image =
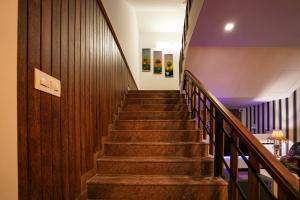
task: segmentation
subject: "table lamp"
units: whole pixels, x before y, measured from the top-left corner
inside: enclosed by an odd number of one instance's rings
[[[274,154],[277,158],[280,157],[279,154],[279,150],[281,149],[282,141],[285,141],[286,143],[287,140],[282,130],[273,130],[271,136],[270,136],[266,139],[273,141],[274,141]]]

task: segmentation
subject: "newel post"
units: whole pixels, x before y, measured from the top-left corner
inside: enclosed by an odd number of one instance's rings
[[[215,158],[214,175],[215,177],[222,176],[223,176],[223,166],[222,162],[223,152],[224,139],[223,128],[223,120],[221,117],[220,113],[217,111],[216,110],[215,123]]]

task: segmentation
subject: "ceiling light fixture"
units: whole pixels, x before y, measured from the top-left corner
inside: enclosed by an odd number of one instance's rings
[[[230,22],[231,23],[227,23],[224,27],[224,30],[227,32],[232,31],[234,29],[235,25],[234,23]]]

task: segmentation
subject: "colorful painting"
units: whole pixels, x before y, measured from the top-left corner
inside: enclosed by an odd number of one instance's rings
[[[143,48],[142,51],[142,71],[145,72],[150,72],[151,55],[151,49],[149,48]]]
[[[165,77],[173,77],[173,71],[174,67],[173,62],[173,54],[165,54]]]
[[[155,51],[153,52],[154,64],[154,69],[153,73],[156,74],[162,74],[162,51]]]

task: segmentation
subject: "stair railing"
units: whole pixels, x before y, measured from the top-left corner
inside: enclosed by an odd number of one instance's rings
[[[230,178],[229,185],[230,199],[235,200],[239,198],[246,199],[260,200],[260,190],[264,189],[267,193],[270,199],[300,199],[299,192],[299,183],[297,178],[287,170],[287,168],[276,159],[251,133],[216,97],[206,89],[204,85],[189,71],[185,69],[183,88],[186,92],[187,100],[193,116],[198,122],[198,127],[203,133],[203,139],[209,139],[209,153],[214,156],[215,161],[214,168],[214,176],[219,177],[224,177],[224,168],[228,171]],[[244,192],[238,182],[238,163],[239,155],[248,166],[248,190]],[[272,178],[278,185],[278,194],[273,194],[261,177],[260,169],[264,169],[269,173]],[[230,145],[230,165],[228,165],[224,158],[224,138],[228,141],[226,145]],[[249,156],[241,149],[240,144],[246,146],[249,152]]]
[[[189,19],[191,8],[192,8],[193,0],[187,0],[186,2],[186,6],[184,22],[183,30],[182,34],[181,47],[179,61],[179,80],[181,84],[181,76],[184,68],[183,64],[185,51],[187,42],[186,39],[187,34],[189,26]]]

